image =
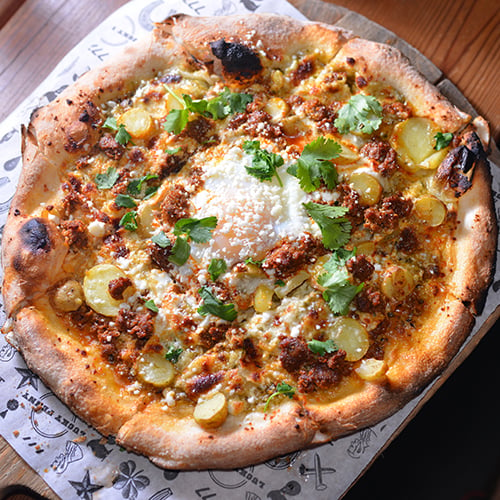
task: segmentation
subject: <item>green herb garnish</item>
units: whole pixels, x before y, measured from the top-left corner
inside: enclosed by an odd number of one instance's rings
[[[244,261],[244,263],[248,265],[249,264],[254,265],[260,267],[263,265],[264,260],[256,260],[252,258],[254,257],[247,257]]]
[[[332,254],[329,261],[323,265],[326,272],[318,277],[318,284],[324,287],[323,297],[334,314],[346,315],[350,304],[354,298],[363,288],[364,284],[356,285],[350,284],[346,263],[350,258],[354,257],[355,253],[344,249],[339,249]]]
[[[134,179],[129,182],[127,186],[127,192],[131,195],[135,197],[140,197],[143,193],[143,184],[150,180],[157,179],[159,175],[153,174],[148,174],[137,179]],[[153,187],[155,193],[158,188],[157,187]],[[144,193],[146,199],[148,191]]]
[[[173,231],[175,235],[186,234],[188,238],[197,243],[205,243],[211,238],[212,232],[215,228],[217,224],[217,218],[214,216],[201,219],[188,218],[179,219],[175,224]]]
[[[144,303],[144,306],[153,312],[157,313],[159,310],[152,298]]]
[[[178,236],[172,248],[170,256],[168,258],[169,261],[181,267],[188,259],[190,255],[191,248],[186,239],[180,236]]]
[[[251,166],[245,166],[246,172],[262,181],[271,181],[275,175],[278,180],[279,185],[283,186],[282,182],[276,169],[284,164],[284,160],[280,155],[261,149],[259,141],[245,141],[243,145],[243,150],[247,153],[253,155]]]
[[[138,227],[137,216],[137,212],[135,211],[131,211],[124,214],[119,223],[120,226],[129,231],[136,231]]]
[[[180,147],[177,147],[172,149],[167,149],[166,148],[165,153],[169,155],[173,155],[179,152],[181,149]]]
[[[341,108],[334,123],[340,133],[345,134],[352,131],[355,131],[367,134],[371,134],[380,127],[382,120],[382,107],[378,100],[372,96],[367,96],[362,94],[358,94],[351,97],[349,101]]]
[[[114,131],[118,131],[118,125],[115,117],[108,117],[105,121],[102,126],[103,128],[107,128]]]
[[[122,145],[126,145],[131,139],[131,135],[128,132],[123,124],[120,124],[118,130],[117,134],[115,135],[115,139],[118,143]]]
[[[133,208],[137,207],[137,204],[130,195],[118,194],[115,200],[116,205],[119,207],[129,208]]]
[[[276,385],[276,390],[267,400],[264,408],[264,412],[267,412],[268,407],[271,400],[275,397],[281,394],[285,395],[291,399],[293,399],[294,393],[295,395],[296,390],[295,388],[286,383],[281,382]]]
[[[243,93],[233,93],[227,88],[217,96],[211,99],[194,101],[189,95],[183,94],[181,98],[167,86],[165,86],[167,90],[184,108],[171,110],[166,119],[164,126],[165,130],[177,135],[186,127],[189,120],[190,113],[195,113],[216,120],[225,118],[231,114],[244,112],[248,103],[252,102],[253,98],[251,95]]]
[[[227,270],[227,266],[226,262],[222,259],[214,259],[216,258],[212,259],[208,267],[208,271],[212,280],[216,282],[217,278]]]
[[[435,143],[434,150],[439,151],[445,148],[449,145],[453,138],[453,134],[451,133],[443,133],[439,132],[435,135],[434,140],[435,138]]]
[[[203,304],[197,309],[198,313],[204,316],[208,314],[211,314],[228,321],[233,321],[237,316],[237,312],[235,309],[234,304],[225,304],[214,296],[208,287],[203,286],[198,291],[203,300]]]
[[[279,279],[277,280],[276,280],[274,284],[277,286],[281,287],[285,286],[285,282],[283,280]]]
[[[307,342],[308,347],[312,352],[321,356],[325,355],[325,353],[330,353],[338,351],[338,348],[333,340],[330,339],[326,341],[312,340]]]
[[[351,224],[347,218],[343,217],[348,211],[348,207],[324,205],[312,202],[302,204],[307,212],[318,225],[322,233],[323,243],[326,248],[331,250],[336,249],[346,244],[349,240],[351,228]]]
[[[339,143],[327,138],[319,137],[305,146],[297,162],[288,167],[287,172],[299,179],[300,186],[305,192],[309,193],[319,188],[322,180],[327,188],[331,190],[336,186],[338,175],[336,168],[329,160],[331,160],[338,157],[342,149]]]
[[[152,236],[151,240],[162,248],[167,248],[165,247],[171,246],[171,242],[164,232],[165,231],[160,231],[160,232]]]
[[[119,175],[116,169],[110,166],[105,173],[96,174],[95,181],[96,184],[99,189],[111,189],[117,181],[119,177]]]
[[[179,347],[172,346],[169,347],[169,348],[165,355],[165,358],[169,361],[175,364],[178,360],[183,351],[183,349]]]

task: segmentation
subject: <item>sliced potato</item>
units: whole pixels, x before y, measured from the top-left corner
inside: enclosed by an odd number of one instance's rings
[[[68,280],[56,289],[53,299],[55,307],[60,311],[65,312],[77,311],[84,301],[84,295],[82,286],[77,280]]]
[[[305,271],[299,271],[299,272],[286,281],[285,285],[280,287],[280,286],[275,287],[274,292],[281,299],[285,297],[299,286],[310,277],[309,273]]]
[[[356,254],[359,255],[372,255],[375,251],[375,245],[373,241],[367,240],[369,241],[364,241],[356,245]]]
[[[201,426],[205,428],[216,428],[223,424],[227,417],[228,411],[228,407],[226,398],[222,392],[216,392],[207,399],[198,402],[194,410],[193,416],[196,422]]]
[[[386,363],[382,360],[378,360],[374,358],[370,358],[366,359],[362,359],[360,364],[355,370],[356,372],[363,380],[372,381],[382,378],[385,374],[387,367]]]
[[[384,294],[389,298],[400,301],[407,297],[412,292],[415,287],[415,282],[413,276],[407,269],[395,265],[389,267],[384,274],[381,289]]]
[[[310,285],[319,290],[324,291],[325,288],[318,284],[318,279],[322,274],[327,273],[323,266],[330,260],[331,254],[326,254],[326,255],[319,257],[314,265],[310,269],[309,277],[310,277]],[[276,290],[275,291],[277,294]]]
[[[138,359],[136,367],[138,378],[142,381],[153,385],[156,387],[161,388],[170,384],[174,378],[175,374],[175,370],[171,362],[166,359],[161,353],[145,353]]]
[[[127,278],[124,272],[112,264],[100,264],[93,267],[86,272],[83,285],[83,290],[86,302],[93,310],[100,314],[107,316],[117,316],[120,306],[123,301],[117,300],[112,297],[109,292],[109,282],[122,277]]]
[[[364,326],[358,321],[354,319],[345,317],[340,317],[334,324],[332,328],[333,340],[338,347],[346,352],[346,361],[356,361],[364,357],[369,347],[369,336]]]
[[[264,109],[272,118],[272,120],[276,122],[282,120],[287,114],[289,110],[288,104],[282,99],[278,97],[271,97],[267,102]]]
[[[338,157],[334,161],[335,163],[340,164],[348,164],[353,163],[359,160],[359,156],[357,152],[353,149],[344,144],[341,144],[341,151]]]
[[[268,311],[272,306],[272,300],[274,292],[271,288],[264,284],[260,284],[257,288],[255,292],[254,299],[254,308],[257,313],[262,313]]]
[[[423,161],[434,153],[434,137],[437,132],[436,128],[432,121],[428,119],[419,117],[412,117],[396,125],[390,140],[392,146],[410,169],[418,167]]]
[[[424,160],[420,162],[419,167],[426,170],[433,170],[437,169],[442,162],[446,156],[450,148],[446,148],[439,151],[437,151],[432,154]]]
[[[147,137],[152,132],[154,125],[153,121],[149,113],[145,110],[141,108],[132,108],[119,117],[117,121],[119,125],[124,125],[128,133],[135,139],[141,139]]]
[[[382,192],[382,187],[379,181],[373,176],[365,172],[361,172],[357,173],[354,173],[350,176],[349,183],[352,187],[360,196],[360,202],[364,205],[372,206],[376,204],[380,199]]]
[[[446,218],[447,212],[445,204],[438,199],[430,195],[419,197],[414,203],[413,212],[422,221],[432,227],[436,227],[443,223]]]

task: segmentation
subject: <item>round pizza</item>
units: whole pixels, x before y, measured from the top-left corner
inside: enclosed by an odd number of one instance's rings
[[[36,111],[23,134],[24,166],[3,237],[4,298],[9,319],[4,328],[8,340],[20,350],[27,363],[77,415],[130,450],[142,453],[162,467],[192,469],[241,467],[338,437],[375,423],[397,411],[445,368],[469,334],[490,281],[497,236],[486,154],[488,127],[482,118],[473,119],[453,106],[392,47],[354,37],[350,32],[323,24],[302,22],[272,14],[198,19],[180,14],[157,25],[152,35],[100,68],[87,73],[49,105]]]

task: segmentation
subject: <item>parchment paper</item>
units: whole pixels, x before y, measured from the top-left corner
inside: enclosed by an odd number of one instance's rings
[[[61,498],[93,500],[104,499],[150,500],[181,499],[201,499],[290,500],[294,498],[339,499],[395,433],[426,393],[411,402],[389,419],[355,434],[310,450],[301,451],[258,465],[231,471],[180,472],[163,470],[151,464],[146,458],[127,452],[109,440],[104,444],[101,436],[71,413],[25,364],[20,355],[0,335],[0,433],[13,447],[42,477]],[[51,101],[84,72],[98,65],[113,53],[152,30],[152,23],[179,12],[195,15],[215,15],[257,12],[276,12],[304,19],[303,15],[284,0],[156,0],[152,1],[134,0],[118,10],[89,35],[64,58],[45,81],[0,126],[0,226],[2,231],[21,167],[20,146],[20,124],[28,122],[32,110]],[[497,262],[497,273],[484,310],[467,342],[472,342],[480,326],[500,302],[500,267]],[[494,188],[498,216],[500,212],[500,182],[499,169],[494,167]],[[5,320],[3,308],[0,314],[0,325]]]

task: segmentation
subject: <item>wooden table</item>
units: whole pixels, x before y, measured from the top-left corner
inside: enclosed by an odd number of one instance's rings
[[[384,26],[418,49],[441,69],[446,77],[452,80],[478,111],[490,122],[493,136],[498,145],[500,138],[500,5],[497,0],[337,0],[336,4],[357,12]],[[126,0],[0,0],[0,94],[2,98],[0,122],[43,81],[60,59],[80,40]],[[29,485],[49,498],[57,498],[45,484],[0,437],[0,487],[10,484],[22,484]],[[389,487],[396,471],[377,465],[377,478],[363,478],[346,498],[361,498],[365,496],[364,487],[375,498],[392,498]],[[482,377],[497,378],[491,387],[497,388],[499,383],[498,368],[485,366]],[[480,366],[493,362],[482,363],[492,349],[498,351],[500,345],[487,338],[486,342],[491,344],[476,362]],[[414,452],[402,449],[401,453],[410,468]],[[469,495],[469,498],[487,498],[495,488],[491,483],[489,491],[482,496]],[[389,449],[387,455],[398,452],[399,439]],[[460,404],[449,412],[460,419]],[[474,422],[464,421],[464,427],[473,428]],[[431,454],[436,452],[431,443],[426,442]],[[464,369],[475,370],[475,364],[468,368],[469,359]],[[377,479],[386,484],[377,489]],[[437,395],[446,394],[448,384]],[[492,446],[499,450],[499,442],[492,442]],[[431,413],[430,421],[440,417]],[[458,404],[454,395],[451,404]],[[425,426],[421,432],[429,432]]]

